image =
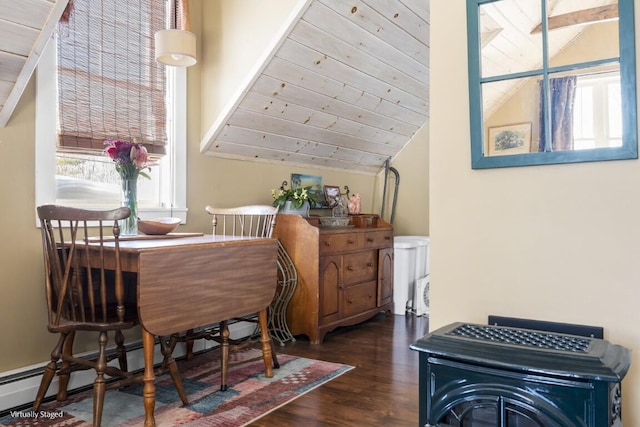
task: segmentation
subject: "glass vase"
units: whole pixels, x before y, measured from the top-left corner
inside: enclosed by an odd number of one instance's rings
[[[335,200],[337,200],[337,204],[332,210],[332,216],[335,217],[347,217],[349,212],[348,213],[348,208],[344,206],[342,197],[339,197]]]
[[[129,217],[120,221],[120,235],[125,236],[138,235],[138,229],[137,225],[138,213],[137,190],[137,178],[123,178],[122,181],[121,205],[130,209],[131,213]]]

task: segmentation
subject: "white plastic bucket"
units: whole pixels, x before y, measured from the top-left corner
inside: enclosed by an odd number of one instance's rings
[[[394,243],[394,314],[404,315],[407,309],[413,309],[413,301],[416,283],[418,279],[423,278],[429,274],[429,245],[430,241],[429,236],[394,236]]]

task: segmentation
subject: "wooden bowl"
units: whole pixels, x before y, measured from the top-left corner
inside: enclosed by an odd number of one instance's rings
[[[165,217],[163,218],[159,218],[147,220],[138,219],[138,230],[143,233],[149,235],[162,235],[167,234],[171,232],[176,229],[180,222],[180,218]]]

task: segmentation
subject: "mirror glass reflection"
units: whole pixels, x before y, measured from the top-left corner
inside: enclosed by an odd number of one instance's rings
[[[479,108],[471,106],[472,128],[475,122],[480,128],[472,130],[472,160],[475,167],[492,167],[637,157],[635,81],[635,64],[634,51],[627,59],[629,40],[621,50],[620,24],[630,25],[630,43],[633,48],[633,18],[624,21],[618,18],[620,7],[633,6],[632,0],[476,0],[474,37],[470,37],[470,49],[477,45],[479,53],[470,53],[470,101],[479,103]],[[512,165],[508,160],[482,164],[482,158],[517,156]],[[625,86],[634,90],[625,101],[622,90]],[[626,66],[626,74],[620,66],[630,60],[632,67]],[[557,152],[571,152],[571,155],[553,156]],[[602,154],[603,149],[612,149],[610,153]],[[474,120],[474,108],[480,119]],[[479,86],[474,97],[474,85]],[[472,71],[480,76],[471,76]]]

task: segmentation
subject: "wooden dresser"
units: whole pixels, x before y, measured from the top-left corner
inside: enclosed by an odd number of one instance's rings
[[[287,309],[287,323],[293,335],[306,334],[314,345],[321,343],[326,333],[340,326],[356,324],[372,317],[381,311],[391,311],[393,304],[393,227],[377,216],[372,227],[319,228],[317,218],[305,218],[299,215],[278,214],[274,235],[278,237],[292,259],[298,272],[298,283]]]

